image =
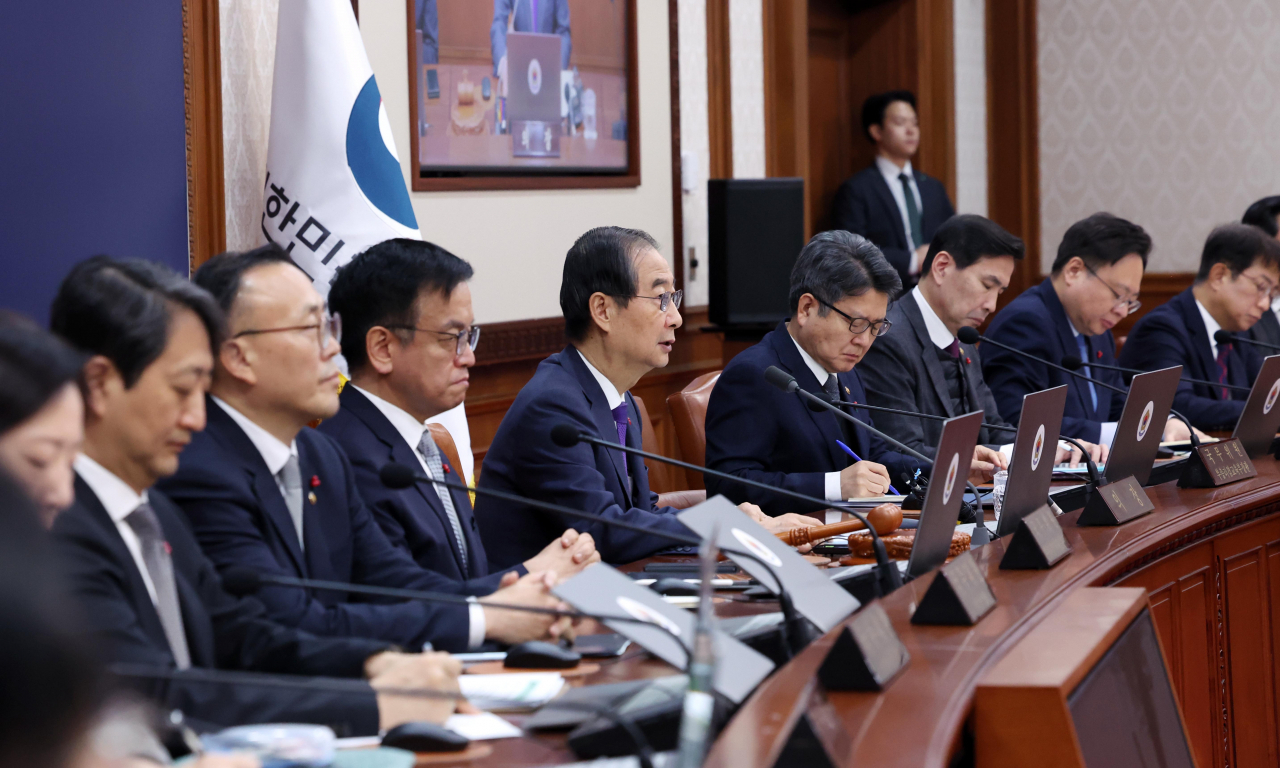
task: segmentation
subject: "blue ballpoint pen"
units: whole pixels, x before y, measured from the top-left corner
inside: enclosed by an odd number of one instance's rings
[[[839,447],[857,462],[863,461],[852,449],[841,440],[837,439],[836,441]],[[895,495],[901,495],[890,483],[889,488],[890,494]]]

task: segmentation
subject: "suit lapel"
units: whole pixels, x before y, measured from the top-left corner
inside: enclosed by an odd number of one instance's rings
[[[617,443],[618,434],[616,424],[601,387],[589,370],[576,348],[570,346],[560,355],[577,379],[591,407],[591,414],[600,438],[609,442]],[[631,492],[628,481],[624,455],[621,451],[610,449],[603,449],[607,455],[607,459],[614,469],[618,483],[623,490],[624,497],[630,502]]]
[[[855,369],[851,369],[848,373],[839,374],[838,379],[840,383],[842,399],[852,402],[866,404],[865,391]],[[864,428],[858,425],[855,430],[857,444],[850,447],[863,458],[869,458],[871,451],[871,434]],[[849,409],[855,417],[864,422],[874,422],[871,413],[857,409]]]
[[[240,461],[241,468],[248,476],[260,509],[266,519],[276,530],[276,535],[284,542],[296,571],[305,578],[310,574],[294,524],[279,487],[257,448],[230,415],[210,399],[207,403],[208,422],[207,431]],[[305,500],[306,490],[304,486],[304,521],[309,507]],[[304,466],[302,472],[304,479],[310,477]],[[304,536],[309,527],[304,524]]]
[[[898,301],[921,348],[922,362],[937,398],[942,405],[946,416],[953,417],[957,415],[951,400],[950,394],[941,365],[936,352],[936,348],[930,337],[921,311],[912,293],[907,293]]]
[[[873,185],[884,209],[886,215],[902,247],[906,248],[908,244],[907,235],[904,226],[902,214],[884,176],[879,172],[879,168],[873,163],[872,167],[873,173]]]
[[[1052,322],[1064,354],[1073,355],[1078,354],[1079,346],[1064,308],[1052,286],[1051,279],[1046,279],[1035,289]],[[1073,388],[1083,410],[1087,414],[1096,415],[1096,410],[1088,393],[1088,382],[1075,378]],[[1082,360],[1087,366],[1091,361],[1087,354]],[[1086,336],[1086,351],[1091,352],[1088,339]],[[1091,368],[1090,374],[1097,374]],[[1101,406],[1101,396],[1098,402]]]
[[[1189,331],[1196,356],[1199,360],[1203,371],[1202,375],[1193,377],[1216,381],[1218,372],[1216,360],[1213,356],[1208,334],[1191,290],[1188,289],[1174,299],[1183,316],[1184,323]],[[1221,395],[1219,387],[1212,387],[1212,397],[1219,400]]]
[[[779,359],[780,366],[794,377],[801,388],[812,393],[821,394],[825,391],[801,356],[783,321],[769,336],[769,341]],[[836,415],[824,411],[818,412],[808,408],[806,402],[800,401],[802,406],[822,436],[824,447],[833,462],[833,466],[843,467],[848,465],[851,460],[839,447],[836,441],[844,439]]]
[[[342,408],[346,409],[367,426],[375,437],[387,447],[389,461],[411,467],[416,471],[422,466],[413,447],[409,446],[402,436],[379,409],[354,387],[345,387],[341,396]],[[426,483],[415,483],[415,491],[444,531],[451,548],[459,574],[464,572],[459,545],[454,536],[452,524],[449,520],[439,494],[449,492],[448,488],[433,486]],[[442,455],[442,464],[448,464]]]

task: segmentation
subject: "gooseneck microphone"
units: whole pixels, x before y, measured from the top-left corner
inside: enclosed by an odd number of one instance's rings
[[[870,411],[890,413],[937,421],[946,421],[949,417],[897,409],[838,400],[829,400],[825,394],[815,394],[815,397],[838,406],[861,409]],[[1085,461],[1090,480],[1096,487],[1101,487],[1102,483],[1101,474],[1089,453],[1081,443],[1075,439],[1059,435],[1059,440],[1070,444],[1080,450]],[[1016,434],[1018,428],[982,422],[981,426],[990,430]],[[820,407],[814,401],[810,401],[810,408],[817,411]]]
[[[1126,396],[1128,395],[1128,389],[1114,385],[1054,363],[1011,346],[991,339],[981,334],[974,328],[967,326],[958,329],[957,338],[962,342],[968,344],[975,344],[980,341],[1000,348],[1082,380],[1088,381]],[[1170,407],[1170,414],[1186,425],[1189,431],[1191,447],[1199,447],[1199,440],[1195,433],[1195,429],[1189,419]]]
[[[1147,373],[1142,370],[1112,365],[1082,361],[1078,356],[1068,355],[1062,358],[1061,365],[1073,371],[1077,371],[1084,367],[1111,370],[1124,373],[1136,374]],[[1226,388],[1231,390],[1248,392],[1252,388],[1192,378],[1184,375],[1180,379],[1190,383],[1219,388]]]
[[[553,427],[550,434],[554,443],[563,448],[571,447],[581,442],[640,456],[714,477],[824,507],[830,507],[833,502],[692,464],[601,439],[569,423],[560,423]],[[882,595],[886,595],[902,585],[900,572],[889,560],[886,549],[879,535],[864,515],[855,509],[839,507],[856,517],[870,533],[879,575],[879,581]]]
[[[1280,352],[1280,345],[1276,345],[1256,340],[1246,336],[1238,335],[1233,334],[1225,330],[1219,329],[1214,335],[1214,339],[1217,344],[1245,343],[1270,350],[1274,352]]]
[[[459,483],[430,477],[402,464],[388,463],[379,472],[381,482],[388,488],[403,489],[420,482],[462,491],[474,492],[478,495],[496,498],[573,518],[587,520],[605,525],[663,538],[687,546],[701,546],[703,540],[691,535],[684,535],[658,530],[645,526],[604,518],[598,515],[489,488],[474,487]],[[804,621],[795,610],[794,603],[772,564],[751,552],[737,549],[726,550],[734,555],[752,560],[770,572],[778,589],[779,604],[789,631],[783,634],[783,642],[789,656],[800,648],[791,648],[789,636],[802,637],[808,634],[801,629]],[[619,617],[620,621],[638,622]],[[616,449],[620,446],[604,443]],[[870,528],[864,517],[860,518]]]

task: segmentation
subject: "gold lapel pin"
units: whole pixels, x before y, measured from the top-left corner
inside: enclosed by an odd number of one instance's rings
[[[313,505],[317,505],[317,497],[314,491],[308,493],[308,501]]]
[[[843,388],[846,395],[850,395],[851,394],[850,390],[847,386]]]

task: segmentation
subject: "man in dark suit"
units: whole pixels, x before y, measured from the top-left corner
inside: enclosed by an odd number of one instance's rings
[[[213,365],[211,347],[221,334],[222,316],[211,296],[155,263],[95,257],[75,267],[64,281],[52,309],[52,328],[90,357],[82,375],[87,407],[83,453],[76,459],[75,503],[54,522],[53,537],[71,586],[80,604],[93,646],[106,662],[141,665],[167,675],[140,686],[164,706],[182,710],[191,720],[215,727],[266,721],[298,721],[333,725],[344,733],[371,734],[402,721],[426,718],[441,722],[453,709],[452,701],[387,696],[376,692],[379,687],[397,686],[455,690],[459,665],[443,654],[409,655],[389,652],[388,643],[350,638],[321,638],[270,621],[258,600],[229,596],[174,503],[151,486],[177,468],[179,453],[205,422],[205,390]],[[350,689],[333,691],[286,687],[242,672],[349,677]],[[214,684],[200,679],[203,670],[220,669],[235,684]],[[373,687],[355,679],[368,675]]]
[[[1255,226],[1231,224],[1215,228],[1205,243],[1195,284],[1140,319],[1130,334],[1119,358],[1122,366],[1148,371],[1181,365],[1186,377],[1250,387],[1260,368],[1262,358],[1250,344],[1218,344],[1214,337],[1220,329],[1236,334],[1247,332],[1269,308],[1280,291],[1280,244]],[[1201,430],[1233,428],[1243,410],[1249,392],[1184,382],[1180,384],[1172,406]]]
[[[1280,196],[1270,196],[1257,201],[1248,208],[1242,219],[1242,223],[1259,227],[1271,238],[1280,239],[1280,227],[1277,222],[1280,215]],[[1257,341],[1274,346],[1280,346],[1280,301],[1274,302],[1269,312],[1264,312],[1258,323],[1249,330],[1249,336]],[[1257,351],[1264,356],[1276,354],[1276,350],[1256,346]]]
[[[930,243],[939,227],[956,213],[945,189],[939,181],[913,168],[911,161],[919,146],[919,126],[914,95],[910,91],[899,90],[870,96],[862,106],[862,124],[864,135],[876,146],[876,159],[872,165],[845,181],[837,191],[832,206],[832,227],[862,235],[878,247],[899,273],[904,285],[913,285],[921,271]]]
[[[1119,372],[1091,367],[1091,363],[1116,366],[1113,327],[1140,306],[1138,295],[1152,239],[1140,226],[1107,213],[1097,213],[1072,225],[1063,236],[1049,278],[1020,295],[996,315],[986,334],[990,338],[1057,364],[1070,355],[1086,363],[1079,372],[1118,387],[1125,384]],[[1064,384],[1068,389],[1061,434],[1109,447],[1126,398],[1120,394],[991,345],[984,353],[983,372],[1003,417],[1014,424],[1019,421],[1024,395]],[[1188,428],[1175,418],[1166,423],[1164,440],[1186,440]]]
[[[563,271],[560,301],[570,345],[541,363],[505,415],[485,457],[479,485],[596,514],[603,519],[633,523],[661,532],[690,536],[690,532],[675,518],[676,509],[656,506],[657,496],[650,491],[645,463],[637,457],[584,443],[565,449],[552,442],[550,431],[558,424],[569,424],[606,440],[640,448],[642,441],[639,416],[629,390],[648,371],[666,366],[681,319],[678,308],[683,292],[674,289],[674,276],[652,237],[640,231],[606,226],[588,231],[569,249]],[[475,512],[490,562],[505,568],[535,556],[568,525],[591,534],[604,561],[626,564],[672,546],[670,539],[557,516],[530,507],[478,495]],[[754,505],[743,504],[743,510],[774,530],[814,523],[811,519],[768,518]]]
[[[961,327],[979,327],[994,309],[999,295],[1008,285],[1016,261],[1025,255],[1022,241],[988,219],[974,215],[955,216],[940,228],[930,247],[919,284],[895,303],[886,315],[894,327],[869,350],[859,369],[867,385],[868,398],[873,405],[951,417],[981,410],[987,423],[1007,425],[982,374],[982,362],[976,346],[961,343],[955,336]],[[940,422],[890,414],[876,417],[883,429],[911,447],[932,457],[943,428]],[[981,444],[1008,445],[1012,433],[983,428],[978,435]],[[1059,460],[1077,455],[1059,447]]]
[[[471,265],[440,247],[420,240],[396,239],[374,245],[337,271],[329,293],[330,309],[343,317],[345,332],[341,347],[352,377],[340,396],[341,410],[318,428],[339,443],[351,461],[358,490],[391,543],[406,552],[421,566],[456,580],[486,579],[496,585],[503,573],[491,571],[467,491],[421,483],[406,489],[389,489],[380,482],[379,471],[388,462],[404,464],[437,479],[466,483],[433,441],[425,421],[458,406],[464,399],[481,329],[474,324],[470,290]],[[565,579],[600,559],[591,536],[569,529],[536,556],[515,568],[519,573],[553,571]]]
[[[338,325],[308,278],[279,248],[270,245],[252,252],[220,255],[201,268],[195,280],[215,297],[228,317],[229,337],[219,348],[208,405],[209,424],[185,452],[176,473],[159,485],[185,512],[204,551],[221,571],[240,566],[268,574],[469,595],[493,593],[493,580],[456,581],[424,569],[389,542],[358,493],[351,464],[334,440],[305,425],[316,419],[332,417],[338,410]],[[547,608],[558,604],[547,592],[555,576],[535,573],[471,604],[367,601],[339,590],[269,587],[258,594],[271,616],[282,623],[322,635],[371,637],[416,650],[427,645],[454,652],[477,648],[487,639],[509,643],[543,638],[554,625],[549,615],[487,608],[488,600]]]
[[[901,289],[900,278],[876,247],[862,237],[840,230],[817,234],[801,252],[791,273],[791,316],[756,345],[735,356],[723,372],[711,394],[706,421],[707,467],[831,501],[887,494],[892,483],[919,467],[917,459],[900,453],[864,429],[825,411],[815,413],[793,394],[785,393],[765,382],[764,371],[775,365],[793,375],[803,389],[847,402],[868,402],[856,366],[879,335],[889,330],[888,305]],[[791,500],[710,476],[707,480],[708,493],[721,493],[735,501],[750,501],[771,515],[794,509],[813,511]],[[991,470],[994,453],[981,446],[974,468]],[[850,407],[851,415],[874,426],[871,412]],[[852,458],[838,443],[843,441],[859,458]]]

